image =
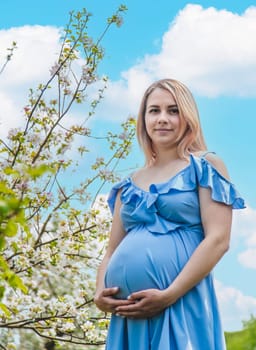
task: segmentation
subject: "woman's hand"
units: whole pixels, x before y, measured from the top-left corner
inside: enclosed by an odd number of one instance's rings
[[[143,290],[138,292],[132,293],[128,298],[129,301],[133,301],[133,303],[129,305],[124,305],[116,307],[115,313],[120,316],[130,318],[150,318],[158,314],[162,311],[169,306],[168,300],[168,296],[166,290],[150,289],[146,289],[148,290]]]
[[[94,301],[96,305],[101,311],[111,313],[115,313],[116,308],[122,306],[126,306],[131,304],[135,304],[133,300],[124,299],[126,300],[120,299],[116,299],[114,296],[118,293],[119,289],[118,287],[114,287],[112,288],[106,288],[104,289],[100,292],[95,295]]]

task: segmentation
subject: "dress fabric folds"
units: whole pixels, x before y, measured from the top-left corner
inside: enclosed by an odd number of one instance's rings
[[[152,184],[148,191],[142,190],[133,182],[132,177],[128,177],[114,186],[110,192],[108,203],[113,213],[117,192],[122,191],[120,196],[122,204],[120,212],[123,225],[127,233],[110,259],[105,276],[105,287],[119,286],[118,298],[126,298],[133,292],[150,288],[164,289],[168,287],[180,272],[204,237],[200,214],[198,191],[199,186],[209,188],[213,200],[231,206],[235,209],[245,208],[244,202],[233,184],[222,176],[204,157],[198,157],[190,155],[190,164],[166,182],[158,184]],[[106,344],[106,350],[225,350],[225,342],[213,282],[213,277],[211,273],[199,283],[184,296],[157,316],[146,319],[128,319],[112,314]]]

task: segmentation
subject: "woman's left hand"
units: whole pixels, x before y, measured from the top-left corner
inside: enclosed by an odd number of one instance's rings
[[[136,302],[133,304],[122,306],[118,306],[115,310],[115,314],[123,317],[140,319],[138,318],[150,318],[160,313],[164,309],[169,306],[167,300],[166,290],[150,289],[146,289],[148,290],[143,290],[138,292],[132,293],[128,298],[128,299]]]

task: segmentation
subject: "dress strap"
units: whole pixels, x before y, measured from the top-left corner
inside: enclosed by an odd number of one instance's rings
[[[207,154],[210,154],[208,153],[212,154],[216,154],[216,152],[212,151],[207,151],[205,152],[199,157],[204,158],[205,158]]]

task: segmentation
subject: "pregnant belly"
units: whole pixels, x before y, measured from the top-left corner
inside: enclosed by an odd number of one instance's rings
[[[125,298],[133,292],[151,288],[163,289],[167,288],[180,271],[200,241],[198,235],[192,235],[193,239],[189,237],[188,232],[178,232],[162,235],[153,234],[145,230],[130,232],[122,241],[113,254],[109,262],[105,278],[105,286],[110,287],[119,286],[118,298]]]

